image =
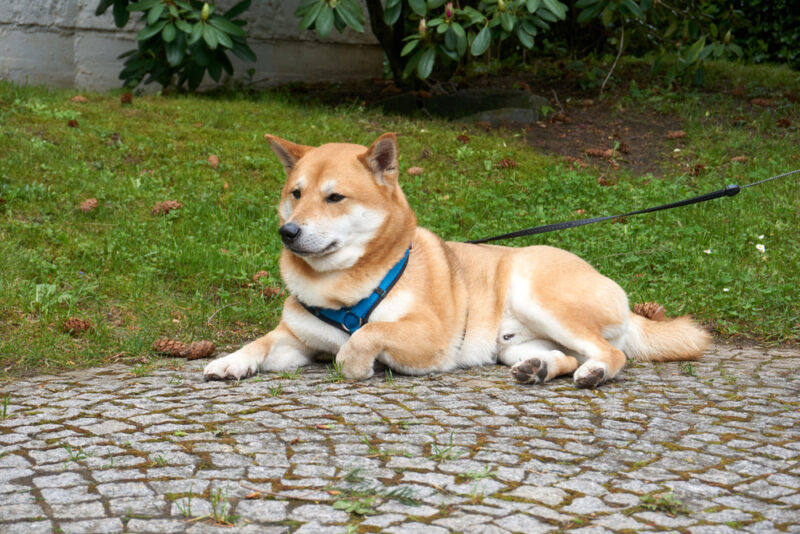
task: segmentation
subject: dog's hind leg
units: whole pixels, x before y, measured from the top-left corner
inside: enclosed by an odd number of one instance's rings
[[[625,353],[609,344],[604,338],[600,337],[592,342],[596,348],[590,358],[576,370],[573,377],[575,383],[580,387],[595,387],[614,377],[624,366],[627,360]]]
[[[574,372],[578,365],[578,360],[573,356],[566,355],[553,343],[546,340],[530,340],[519,343],[506,345],[501,342],[501,348],[497,358],[499,362],[511,367],[511,374],[518,382],[529,384],[536,384],[544,382],[561,375]]]

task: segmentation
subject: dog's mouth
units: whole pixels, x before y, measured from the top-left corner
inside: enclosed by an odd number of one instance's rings
[[[323,257],[339,250],[339,241],[333,241],[320,250],[310,250],[296,245],[284,244],[287,249],[294,254],[301,257]]]

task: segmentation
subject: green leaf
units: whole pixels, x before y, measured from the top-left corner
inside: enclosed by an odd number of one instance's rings
[[[511,32],[513,29],[516,21],[514,16],[508,11],[504,11],[500,17],[500,21],[503,29],[507,32]]]
[[[705,45],[705,36],[703,36],[694,43],[687,52],[685,58],[686,64],[691,64],[697,61],[700,52]]]
[[[434,47],[429,47],[424,50],[417,66],[417,76],[421,79],[426,79],[431,74],[435,61],[436,54]]]
[[[195,23],[192,29],[188,44],[191,45],[197,42],[203,35],[204,22],[199,21]]]
[[[205,67],[202,66],[196,63],[191,63],[187,70],[188,86],[190,90],[194,91],[201,83],[205,73]]]
[[[114,0],[101,0],[98,4],[95,12],[95,16],[99,16],[103,15],[106,11],[114,2]]]
[[[419,45],[420,41],[419,39],[413,39],[408,42],[403,48],[400,54],[402,58],[410,53]]]
[[[192,30],[192,25],[185,21],[186,20],[180,20],[180,19],[175,21],[175,25],[177,29],[184,33],[189,34],[191,34]]]
[[[228,34],[215,28],[213,28],[216,34],[217,39],[219,44],[226,48],[232,48],[233,42]]]
[[[634,1],[630,0],[622,0],[622,4],[631,12],[631,14],[637,18],[642,19],[644,18],[644,13],[640,8]]]
[[[203,39],[208,46],[211,50],[215,50],[219,44],[217,36],[217,31],[213,27],[208,24],[204,24],[203,29]]]
[[[538,10],[541,5],[541,0],[526,0],[526,7],[528,12],[530,13],[534,13]]]
[[[336,8],[336,12],[349,27],[363,34],[364,30],[363,25],[358,18],[352,11],[345,7],[347,1],[341,0],[340,1]]]
[[[255,54],[250,47],[245,44],[238,43],[234,42],[234,45],[231,50],[234,55],[245,61],[255,62],[257,58]]]
[[[532,36],[526,31],[524,29],[522,25],[518,25],[516,32],[517,37],[522,45],[529,49],[532,49],[534,44],[534,40]]]
[[[427,4],[428,11],[429,10],[435,9],[443,5],[444,5],[447,0],[427,0],[426,4]]]
[[[312,26],[325,4],[324,2],[320,0],[311,6],[305,13],[301,21],[300,26],[301,29],[306,30]]]
[[[156,5],[148,11],[147,18],[147,24],[150,25],[154,24],[160,18],[166,7],[165,4],[161,3]]]
[[[578,0],[574,5],[575,9],[576,8],[582,9],[596,4],[601,3],[601,0]]]
[[[452,50],[453,49],[448,49],[443,46],[439,45],[437,49],[440,53],[448,57],[455,62],[459,62],[460,58],[456,51]]]
[[[334,13],[333,9],[325,5],[316,19],[315,28],[317,32],[320,36],[325,37],[330,33],[333,28],[334,22]]]
[[[463,27],[457,22],[452,22],[450,26],[450,27],[456,35],[460,38],[464,38],[466,37],[466,33]]]
[[[425,0],[408,0],[408,4],[415,13],[421,17],[425,16],[427,12],[427,8]]]
[[[402,10],[402,5],[401,0],[387,0],[386,6],[384,10],[384,23],[390,26],[394,25],[399,18]]]
[[[413,55],[405,67],[402,76],[403,78],[407,78],[416,68],[419,62],[422,55],[422,51],[418,51],[417,53]]]
[[[126,7],[129,12],[140,11],[147,11],[153,7],[157,4],[162,3],[162,0],[142,0]]]
[[[207,22],[221,32],[231,36],[236,36],[243,37],[246,35],[243,29],[238,25],[223,17],[215,15],[209,18]]]
[[[484,26],[484,27],[475,37],[473,41],[471,46],[470,53],[474,56],[479,56],[483,54],[488,48],[491,41],[491,31],[488,26]]]
[[[566,15],[566,6],[557,0],[542,0],[545,6],[554,16],[560,20],[564,20]]]
[[[113,9],[113,15],[115,24],[119,29],[125,26],[129,20],[130,16],[130,12],[126,8],[124,3],[120,1],[115,1]]]
[[[169,65],[174,67],[179,65],[182,62],[185,55],[185,37],[182,39],[177,39],[165,45],[166,58]],[[184,43],[180,43],[183,39]]]
[[[139,41],[144,41],[152,37],[162,31],[167,22],[166,20],[162,20],[153,25],[149,25],[144,27],[138,34],[136,39]]]
[[[251,0],[241,0],[224,13],[225,18],[229,20],[233,20],[246,11],[250,8],[251,4]]]
[[[165,43],[170,43],[175,40],[177,32],[176,28],[174,24],[168,23],[162,31],[162,38]]]
[[[579,14],[577,18],[577,23],[582,23],[594,18],[603,8],[603,4],[599,2],[590,7],[582,10]]]

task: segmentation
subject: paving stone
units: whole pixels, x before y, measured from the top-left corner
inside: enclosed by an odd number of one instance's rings
[[[170,533],[211,534],[342,533],[350,525],[387,532],[468,532],[472,533],[551,532],[560,529],[589,534],[612,531],[749,532],[800,532],[796,514],[800,503],[800,405],[793,373],[800,367],[800,350],[714,345],[695,367],[695,377],[681,374],[678,363],[636,364],[597,391],[576,389],[568,378],[536,386],[521,386],[511,381],[506,366],[486,367],[422,377],[400,376],[389,387],[381,375],[362,382],[329,383],[324,365],[311,365],[291,382],[268,373],[237,383],[202,382],[203,361],[181,362],[182,368],[158,370],[139,378],[120,365],[0,383],[0,395],[10,394],[9,417],[0,421],[0,532],[115,532]],[[362,519],[333,507],[335,501],[370,497],[346,493],[357,487],[372,488],[377,514]],[[671,492],[687,509],[676,515],[640,509],[641,497]],[[194,519],[212,512],[211,497],[240,517],[235,526],[216,525],[209,519],[187,522],[182,507]],[[380,494],[400,488],[412,492],[419,505]],[[268,392],[281,383],[282,394],[272,398]],[[263,499],[244,498],[258,489]],[[458,458],[435,457],[445,450]]]
[[[551,532],[553,527],[530,516],[523,514],[515,514],[493,521],[496,525],[509,531],[525,534],[535,534]]]
[[[109,518],[107,519],[92,519],[80,521],[68,522],[61,522],[59,525],[63,532],[71,534],[94,534],[98,533],[111,534],[123,531],[124,527],[122,521],[118,518]]]

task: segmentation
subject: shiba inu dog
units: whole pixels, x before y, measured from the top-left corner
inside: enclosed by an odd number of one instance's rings
[[[624,290],[573,253],[544,245],[521,248],[446,242],[420,226],[399,185],[398,144],[393,133],[382,134],[370,147],[335,142],[317,147],[299,145],[267,134],[266,138],[288,174],[279,205],[280,233],[284,246],[280,262],[281,275],[291,295],[285,301],[281,321],[273,331],[228,355],[211,362],[204,368],[204,379],[240,379],[262,371],[290,369],[309,364],[317,353],[332,353],[346,378],[363,379],[372,376],[375,359],[398,372],[419,375],[499,362],[511,367],[511,374],[522,383],[540,383],[571,372],[578,387],[595,387],[614,377],[625,365],[627,356],[642,361],[698,360],[709,343],[709,334],[687,317],[655,322],[632,313]]]

